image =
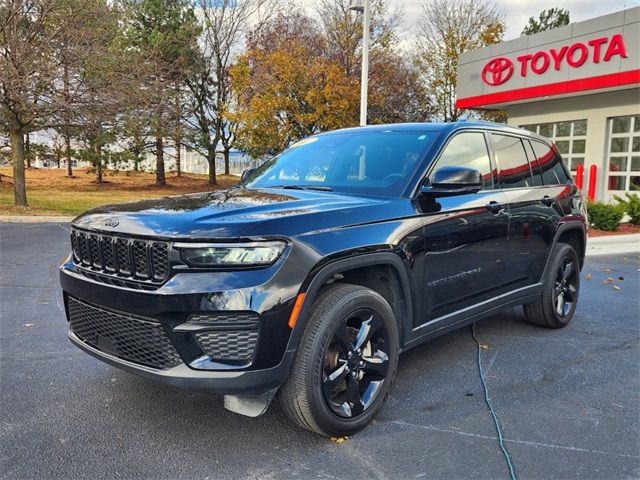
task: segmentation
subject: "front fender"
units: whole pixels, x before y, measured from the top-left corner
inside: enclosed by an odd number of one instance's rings
[[[300,293],[305,293],[305,297],[296,322],[289,340],[287,351],[296,350],[308,323],[312,307],[323,285],[335,275],[346,271],[368,266],[376,266],[385,265],[393,268],[399,279],[406,307],[406,315],[402,318],[398,319],[400,332],[410,332],[413,324],[414,308],[414,296],[412,292],[409,274],[406,264],[398,253],[391,251],[378,251],[374,252],[357,254],[331,261],[312,271],[307,280],[300,289]],[[401,348],[406,338],[401,337]]]

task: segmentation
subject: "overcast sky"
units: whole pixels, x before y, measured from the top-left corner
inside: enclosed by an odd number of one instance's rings
[[[531,16],[537,17],[542,10],[559,7],[569,10],[571,22],[577,22],[640,5],[640,0],[600,0],[596,1],[576,0],[549,1],[545,0],[495,0],[499,7],[504,11],[507,27],[505,39],[510,39],[518,37]],[[389,0],[390,5],[402,5],[404,14],[404,32],[401,32],[401,41],[404,45],[410,41],[411,31],[422,10],[422,6],[427,0]],[[314,0],[301,0],[306,7],[313,8]],[[359,0],[354,0],[355,4]]]

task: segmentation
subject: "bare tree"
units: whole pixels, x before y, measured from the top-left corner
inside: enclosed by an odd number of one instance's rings
[[[426,87],[430,94],[436,116],[444,122],[454,121],[461,117],[465,112],[455,107],[455,94],[457,83],[457,66],[460,55],[465,52],[498,42],[502,39],[505,28],[502,12],[489,0],[433,0],[423,5],[423,12],[418,23],[418,32],[415,44],[415,59]]]
[[[353,0],[320,0],[317,9],[328,44],[330,54],[343,68],[346,76],[355,76],[360,75],[362,47],[362,15],[350,9],[353,5]],[[377,52],[385,51],[397,41],[396,31],[402,23],[403,15],[401,5],[391,8],[388,0],[371,0],[370,52],[372,65],[376,62]]]
[[[234,101],[229,72],[235,54],[239,52],[248,30],[258,31],[266,19],[274,12],[275,0],[219,0],[215,2],[208,0],[198,0],[203,23],[202,48],[200,62],[200,67],[187,83],[191,92],[193,117],[191,122],[195,132],[192,136],[192,146],[206,156],[209,166],[209,183],[216,184],[216,167],[215,163],[217,146],[221,142],[225,165],[225,174],[229,174],[230,151],[233,146],[233,134],[235,129],[229,114]]]

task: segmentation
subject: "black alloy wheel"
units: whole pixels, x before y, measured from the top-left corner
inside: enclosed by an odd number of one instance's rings
[[[554,286],[553,299],[557,314],[560,318],[564,318],[572,311],[574,304],[577,299],[577,284],[578,268],[574,257],[568,252],[559,263],[556,273],[556,277]]]
[[[333,284],[322,290],[312,306],[307,320],[297,328],[304,328],[302,336],[289,377],[279,392],[279,401],[284,411],[299,426],[325,436],[339,436],[353,434],[366,426],[381,408],[392,384],[398,362],[399,348],[398,326],[392,309],[389,304],[380,294],[363,286],[348,284]]]
[[[578,300],[580,284],[580,261],[576,252],[570,244],[559,243],[555,246],[549,261],[549,264],[543,279],[542,293],[536,301],[524,305],[525,316],[532,324],[552,328],[562,328],[569,324],[575,312]]]
[[[325,401],[335,414],[344,418],[353,418],[360,415],[370,407],[383,387],[389,369],[389,358],[385,350],[389,340],[384,323],[375,311],[368,309],[360,309],[339,323],[324,356],[323,381],[323,393]]]

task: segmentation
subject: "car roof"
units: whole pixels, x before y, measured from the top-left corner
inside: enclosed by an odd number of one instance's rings
[[[499,123],[484,121],[470,121],[465,120],[454,122],[434,122],[412,123],[400,123],[371,125],[346,128],[322,133],[319,135],[326,135],[334,133],[365,131],[393,131],[398,132],[405,131],[409,132],[414,131],[421,131],[444,132],[448,134],[459,130],[480,128],[487,130],[494,130],[518,135],[522,135],[538,139],[548,143],[548,139],[531,131]]]

